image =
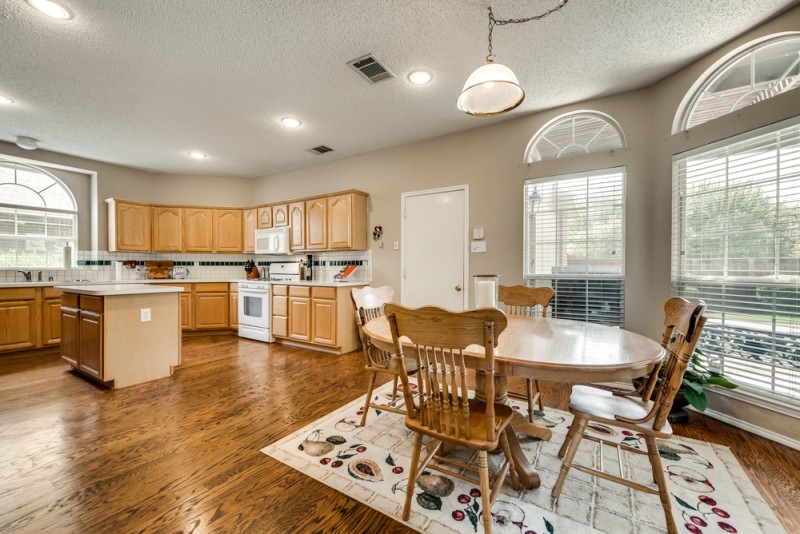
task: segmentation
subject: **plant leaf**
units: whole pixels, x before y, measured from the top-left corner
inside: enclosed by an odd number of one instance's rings
[[[477,515],[469,508],[467,508],[466,511],[467,516],[475,529],[477,532],[478,519]]]
[[[688,380],[688,379],[684,378],[683,382],[685,395],[688,388],[694,391],[699,394],[703,393],[703,388],[702,384],[697,382]]]
[[[684,388],[684,395],[689,404],[700,412],[704,412],[707,406],[707,399],[704,391],[698,392],[693,389],[689,388]]]
[[[554,526],[545,518],[543,518],[544,524],[545,522],[545,527],[548,533],[553,534],[554,532]]]
[[[720,376],[713,376],[708,379],[708,383],[714,385],[719,386],[730,389],[738,388],[738,385],[731,382],[723,376],[719,375]]]
[[[390,453],[385,460],[387,464],[391,466],[395,466],[396,465],[394,460]]]
[[[680,505],[691,510],[696,511],[696,508],[692,506],[685,501],[673,494],[673,496]]]

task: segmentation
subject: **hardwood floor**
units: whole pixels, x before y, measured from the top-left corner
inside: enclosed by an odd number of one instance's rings
[[[387,517],[260,453],[259,449],[365,393],[366,381],[359,352],[339,357],[278,345],[267,345],[230,336],[185,338],[182,366],[173,377],[116,391],[103,389],[71,372],[55,353],[0,359],[0,532],[408,532],[406,528]],[[800,453],[702,416],[693,415],[690,424],[677,426],[676,433],[728,445],[789,532],[800,532]],[[542,383],[547,405],[565,407],[569,391],[565,386]]]

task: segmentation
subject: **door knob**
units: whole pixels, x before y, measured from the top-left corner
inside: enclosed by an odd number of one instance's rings
[[[462,286],[459,284],[455,286],[455,290],[459,292],[462,290]]]

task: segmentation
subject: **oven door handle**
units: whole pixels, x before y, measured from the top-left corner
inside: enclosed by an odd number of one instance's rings
[[[264,290],[240,289],[239,292],[242,295],[248,294],[249,295],[262,295],[269,294],[269,290]]]

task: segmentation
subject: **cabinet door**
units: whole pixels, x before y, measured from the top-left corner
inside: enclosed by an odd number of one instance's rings
[[[362,195],[349,193],[328,198],[328,249],[352,249],[361,250],[367,248],[367,198]]]
[[[313,336],[312,341],[315,343],[336,346],[336,300],[312,298]]]
[[[305,249],[310,250],[318,250],[327,248],[327,198],[306,201],[305,206],[306,215],[305,226]]]
[[[233,210],[213,209],[213,236],[214,250],[217,252],[230,252],[241,253],[243,249],[242,230],[242,210]]]
[[[311,299],[307,297],[288,297],[289,317],[288,326],[289,332],[288,337],[294,339],[305,341],[311,341]]]
[[[152,208],[152,251],[177,252],[182,251],[183,244],[182,233],[183,220],[182,222],[183,213],[181,208],[166,206],[157,206]]]
[[[229,322],[230,328],[237,329],[238,331],[238,293],[230,293],[229,302]]]
[[[194,298],[194,329],[227,329],[229,318],[229,300],[228,293],[195,293]]]
[[[183,248],[185,252],[213,252],[213,240],[212,236],[213,232],[212,209],[208,208],[183,208]]]
[[[192,293],[180,293],[180,322],[182,330],[190,330],[193,328],[192,313]]]
[[[115,203],[116,215],[116,250],[121,251],[136,251],[145,252],[151,250],[151,209],[149,205],[137,204],[118,201]]]
[[[29,300],[18,300],[0,301],[0,351],[25,349],[37,346],[38,317],[37,312],[37,301],[33,298]]]
[[[285,286],[273,286],[272,309],[272,335],[278,337],[288,337],[288,306],[287,287]]]
[[[79,310],[71,308],[61,308],[61,357],[74,368],[78,367],[79,356],[80,352],[80,314]]]
[[[257,227],[258,217],[256,209],[242,210],[243,228],[243,252],[247,253],[251,253],[255,251],[255,231]]]
[[[42,345],[46,345],[59,344],[61,337],[61,303],[60,298],[56,299],[47,299],[42,301]]]
[[[273,224],[272,206],[267,206],[258,208],[257,213],[257,226],[259,229],[264,228],[271,228]]]
[[[283,226],[289,226],[289,209],[287,204],[280,205],[272,206],[272,223],[274,227]]]
[[[79,340],[79,352],[78,369],[83,372],[103,381],[103,315],[97,313],[81,310],[80,315]]]
[[[304,210],[305,206],[305,202],[297,202],[289,204],[290,236],[290,250],[303,250],[305,246],[304,240],[305,238],[305,215]]]

